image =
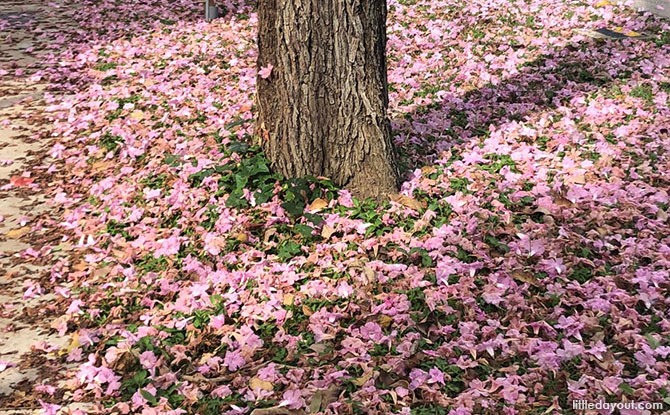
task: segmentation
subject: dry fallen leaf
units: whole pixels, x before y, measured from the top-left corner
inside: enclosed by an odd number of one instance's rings
[[[80,343],[79,334],[80,333],[76,332],[74,333],[73,333],[70,341],[68,345],[60,349],[58,352],[59,355],[67,355],[73,350],[80,347]]]
[[[16,187],[24,187],[28,186],[33,183],[35,179],[30,177],[16,176],[12,176],[10,179],[10,184],[11,184]]]
[[[257,377],[254,377],[249,380],[249,386],[251,390],[258,389],[268,391],[273,391],[274,387],[273,383],[268,381],[265,381]]]
[[[22,237],[30,232],[30,227],[25,226],[27,227],[24,227],[13,229],[7,232],[6,235],[8,238],[17,239]]]
[[[378,317],[378,323],[381,327],[385,329],[389,327],[393,322],[393,318],[387,315],[383,314]]]
[[[329,405],[337,400],[340,392],[340,388],[335,385],[331,385],[328,389],[321,390],[317,390],[312,397],[309,406],[309,413],[316,413],[324,411]]]
[[[84,261],[79,261],[79,262],[73,265],[72,268],[75,271],[79,271],[77,272],[83,271],[88,268],[88,264]]]
[[[336,230],[332,227],[328,225],[324,225],[322,228],[321,232],[321,236],[326,240],[330,238],[335,231]]]
[[[438,170],[437,169],[435,166],[425,166],[421,168],[421,171],[424,176],[426,176]]]
[[[97,161],[92,164],[91,167],[92,172],[97,173],[99,173],[105,171],[111,166],[111,162],[110,161],[106,161],[102,160],[104,161]]]
[[[362,386],[370,380],[374,374],[374,372],[373,371],[369,371],[362,376],[361,377],[352,379],[351,382],[352,383],[357,386]]]
[[[277,405],[272,407],[264,408],[257,408],[252,411],[249,415],[301,415],[305,413],[301,410],[291,410],[285,407],[286,406],[281,406]]]
[[[283,305],[288,306],[290,306],[294,304],[295,298],[294,294],[288,293],[286,294],[284,294],[282,302],[283,302]]]
[[[363,273],[368,283],[372,283],[375,282],[376,278],[376,274],[374,270],[367,266],[363,268]]]
[[[320,198],[316,198],[312,203],[307,206],[307,209],[308,213],[316,213],[328,207],[328,201],[325,201],[327,200]]]
[[[582,185],[586,183],[586,178],[584,174],[580,174],[572,177],[570,181],[573,183],[578,184],[582,184]]]
[[[557,206],[564,207],[572,207],[575,205],[572,202],[564,197],[560,196],[559,196],[555,198],[554,202]]]
[[[419,211],[425,208],[426,206],[425,202],[423,203],[411,197],[400,194],[390,196],[391,201],[398,203],[406,207],[416,211]]]
[[[269,243],[270,239],[273,235],[277,234],[277,229],[275,228],[270,228],[265,231],[263,239],[263,243],[265,244]]]
[[[309,317],[310,316],[315,313],[307,306],[306,305],[302,305],[302,310],[303,314]]]
[[[136,110],[132,112],[129,117],[130,118],[134,120],[143,120],[145,117],[144,112],[140,110]]]
[[[521,270],[517,270],[517,271],[512,272],[511,277],[517,281],[518,281],[529,284],[536,287],[539,285],[537,280],[533,274],[529,272]]]

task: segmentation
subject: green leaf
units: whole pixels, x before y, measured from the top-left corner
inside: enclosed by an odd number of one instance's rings
[[[301,245],[294,241],[290,240],[285,240],[279,245],[278,250],[278,255],[280,259],[285,260],[289,259],[301,253]]]
[[[273,196],[274,192],[274,183],[270,184],[265,184],[261,186],[254,194],[254,198],[257,205],[267,202]]]
[[[324,220],[322,216],[318,214],[308,213],[304,213],[303,216],[315,226],[319,226]]]
[[[228,150],[232,152],[240,154],[244,154],[248,152],[249,150],[249,146],[247,143],[234,141],[228,144]]]
[[[231,192],[226,202],[226,207],[238,208],[247,207],[248,203],[246,199],[244,199],[243,194],[243,189],[236,189]]]
[[[164,159],[165,164],[169,165],[171,167],[176,167],[180,165],[182,161],[181,160],[179,156],[172,154],[167,154]]]
[[[235,175],[236,188],[239,190],[244,189],[248,182],[249,176],[237,175]]]
[[[651,349],[655,349],[659,347],[660,346],[660,342],[649,333],[648,333],[644,335]]]
[[[314,230],[315,229],[307,225],[301,224],[296,224],[293,229],[305,238],[309,238],[311,237]]]
[[[246,120],[241,118],[237,118],[237,119],[225,125],[224,127],[226,130],[230,130],[234,128],[249,122],[249,120]]]
[[[210,168],[201,171],[193,174],[189,176],[189,180],[193,186],[199,186],[206,177],[208,177],[213,174],[215,170]]]
[[[296,200],[292,200],[294,201],[288,201],[281,204],[282,208],[288,212],[290,214],[295,217],[297,217],[301,215],[304,211],[305,206],[303,202]]]
[[[623,382],[619,385],[619,389],[624,393],[627,395],[633,395],[634,393],[634,391],[632,387],[628,384],[624,382]]]
[[[149,392],[146,390],[142,389],[141,388],[140,393],[151,405],[157,405],[158,403],[158,399],[153,395]]]

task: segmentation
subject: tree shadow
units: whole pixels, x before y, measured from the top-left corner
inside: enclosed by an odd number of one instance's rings
[[[409,171],[436,162],[445,151],[488,136],[491,130],[512,122],[533,123],[532,118],[540,113],[571,105],[572,101],[586,96],[619,81],[629,79],[634,76],[650,78],[642,69],[644,63],[639,59],[639,55],[631,52],[640,45],[636,42],[651,42],[651,40],[603,40],[585,39],[580,45],[567,47],[524,64],[517,75],[502,80],[496,85],[490,85],[460,95],[450,92],[444,94],[441,101],[420,108],[409,114],[391,119],[404,170]]]

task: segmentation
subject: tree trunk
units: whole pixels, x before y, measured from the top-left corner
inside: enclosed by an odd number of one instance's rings
[[[259,114],[257,131],[261,138],[263,147],[274,168],[287,177],[324,176],[349,189],[356,197],[372,197],[379,200],[396,191],[399,176],[390,134],[390,124],[387,116],[388,98],[385,49],[386,43],[386,0],[260,0],[258,5],[259,41],[257,100]],[[272,68],[268,76],[267,70],[271,64]]]

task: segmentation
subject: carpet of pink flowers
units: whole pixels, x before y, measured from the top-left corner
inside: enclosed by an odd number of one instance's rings
[[[288,213],[288,182],[266,172],[266,163],[253,144],[256,15],[252,6],[227,1],[225,16],[209,24],[201,21],[202,5],[195,1],[77,1],[80,29],[49,40],[65,48],[50,58],[51,67],[34,75],[51,81],[56,92],[49,96],[50,135],[55,141],[33,187],[51,192],[62,220],[40,225],[68,236],[25,251],[26,260],[45,261],[68,244],[75,249],[41,284],[28,287],[27,296],[56,293],[54,331],[73,340],[66,349],[52,350],[69,369],[63,383],[38,387],[46,414],[71,401],[94,402],[98,411],[125,414],[381,414],[569,414],[572,399],[670,402],[670,221],[670,22],[603,2],[524,0],[389,0],[388,26],[390,116],[406,176],[400,194],[383,206],[358,201],[321,179],[308,184],[306,215]],[[577,30],[620,27],[648,35],[646,39],[594,40]],[[264,181],[266,196],[260,201],[255,191]]]

